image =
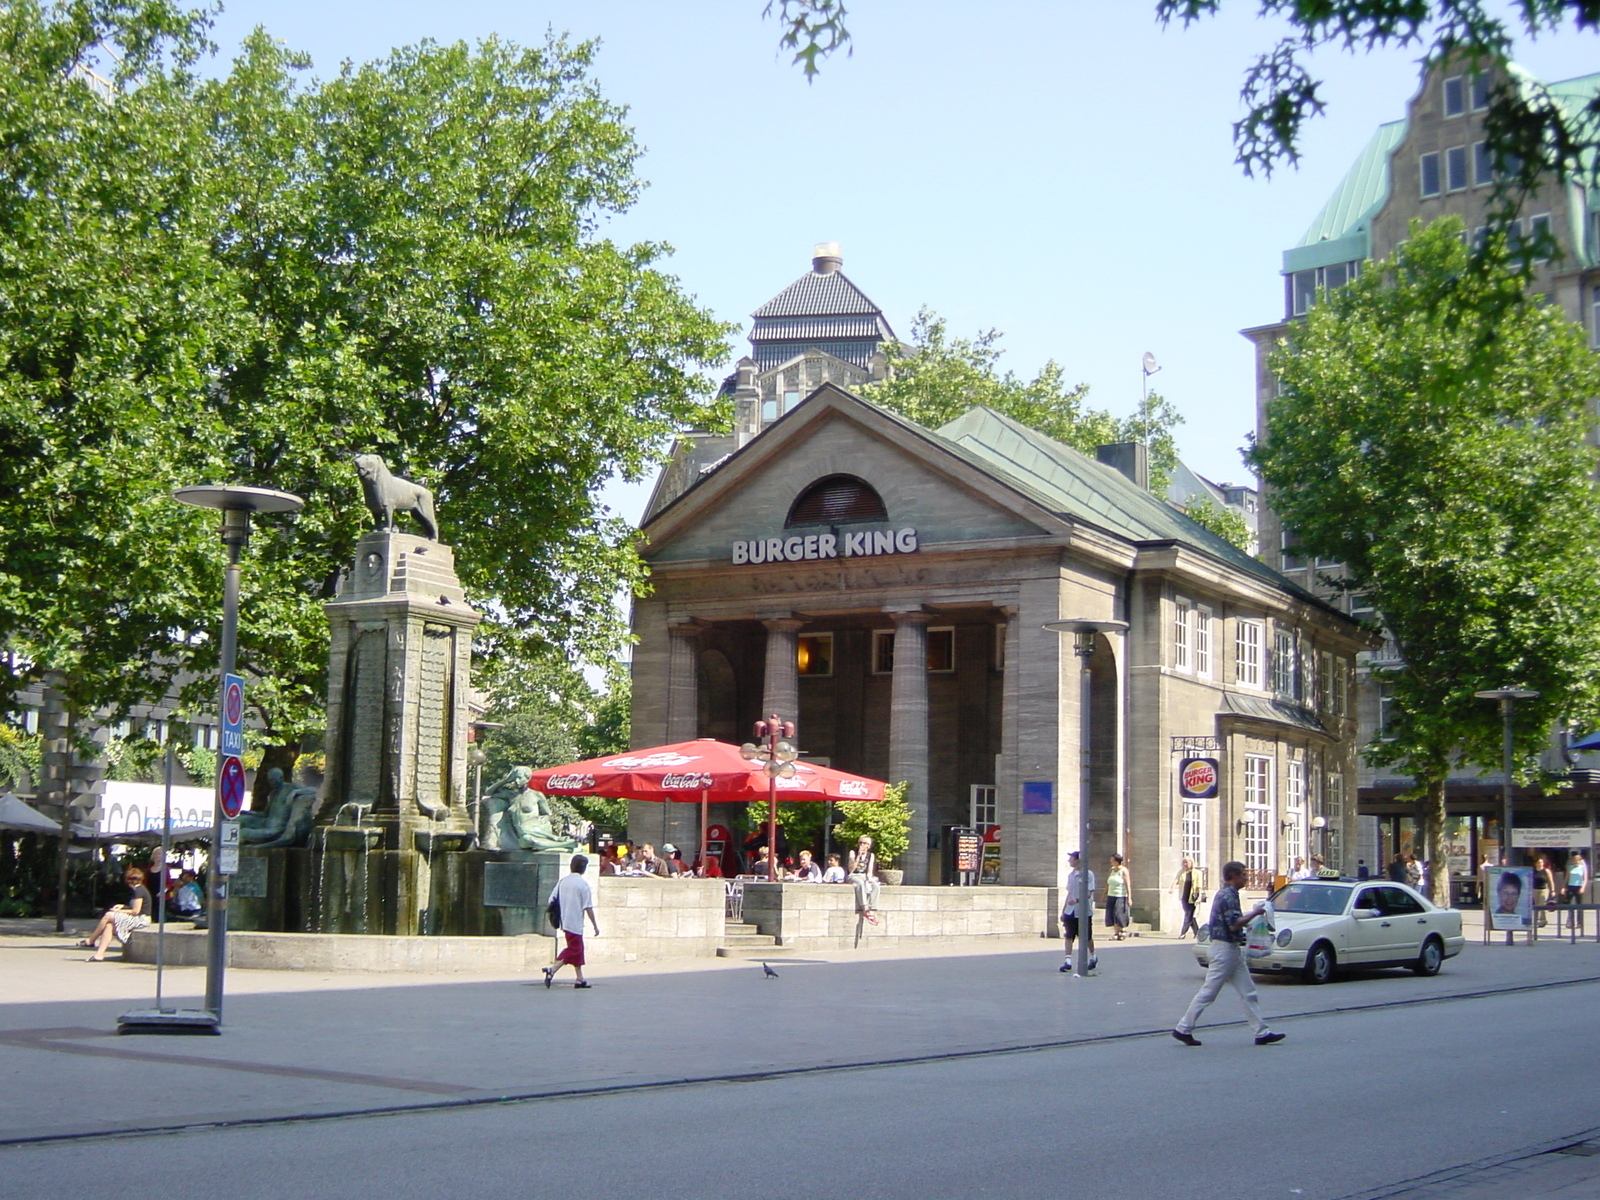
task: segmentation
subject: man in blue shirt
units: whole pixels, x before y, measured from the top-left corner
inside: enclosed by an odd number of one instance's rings
[[[1199,1047],[1202,1043],[1191,1034],[1204,1010],[1216,998],[1224,984],[1231,984],[1240,995],[1257,1045],[1268,1045],[1283,1040],[1284,1034],[1270,1031],[1261,1013],[1245,953],[1248,925],[1265,910],[1265,903],[1257,904],[1248,915],[1243,913],[1238,890],[1248,877],[1243,863],[1232,861],[1222,867],[1224,885],[1215,892],[1210,917],[1209,964],[1205,981],[1195,995],[1187,1011],[1172,1032],[1174,1038],[1187,1046]]]

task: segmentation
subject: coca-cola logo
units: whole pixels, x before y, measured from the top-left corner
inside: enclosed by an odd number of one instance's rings
[[[839,792],[841,796],[848,796],[865,797],[869,795],[869,787],[864,781],[852,780],[844,780],[839,782]]]
[[[660,781],[660,786],[665,789],[683,789],[700,790],[710,788],[713,782],[713,776],[709,773],[702,772],[698,773],[665,774]]]
[[[695,756],[688,756],[672,752],[665,752],[640,756],[627,756],[609,760],[602,763],[605,767],[624,770],[680,766],[697,760]]]
[[[579,791],[593,788],[595,784],[594,776],[586,774],[553,775],[546,781],[545,790],[564,790]]]
[[[1219,775],[1218,767],[1215,760],[1203,758],[1185,760],[1181,765],[1180,774],[1180,793],[1187,798],[1211,798],[1217,794]]]

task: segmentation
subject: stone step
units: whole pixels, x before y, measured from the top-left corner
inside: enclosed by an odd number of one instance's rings
[[[745,922],[737,922],[729,920],[725,922],[724,932],[728,936],[740,936],[759,935],[759,927],[753,923]]]
[[[720,940],[720,945],[726,948],[742,949],[749,948],[758,949],[765,948],[770,949],[777,946],[776,938],[766,935],[752,934],[754,935],[736,935],[726,936]]]

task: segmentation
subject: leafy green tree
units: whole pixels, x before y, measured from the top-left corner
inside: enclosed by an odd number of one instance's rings
[[[641,478],[674,428],[714,427],[728,415],[710,400],[703,368],[725,357],[727,332],[657,267],[666,246],[617,244],[599,235],[601,221],[633,203],[639,152],[624,115],[588,77],[595,48],[553,37],[541,46],[423,44],[316,81],[303,60],[258,30],[222,79],[202,80],[206,21],[164,0],[23,0],[0,8],[0,118],[8,132],[0,176],[0,638],[15,649],[0,685],[10,691],[53,669],[65,677],[76,714],[155,697],[178,672],[198,673],[190,706],[210,708],[222,560],[212,518],[172,504],[172,487],[212,479],[275,486],[306,498],[298,519],[261,521],[247,555],[239,656],[267,734],[266,765],[292,766],[299,743],[321,729],[326,663],[324,604],[367,524],[351,456],[379,452],[395,471],[431,488],[471,600],[489,613],[483,652],[530,664],[553,652],[606,661],[624,636],[612,597],[643,578],[628,524],[597,505],[593,490],[608,477]]]
[[[1198,524],[1221,536],[1238,548],[1248,553],[1252,551],[1252,535],[1244,517],[1233,509],[1217,504],[1208,497],[1203,497],[1184,508],[1185,515]]]
[[[901,782],[888,785],[882,801],[841,801],[836,806],[844,818],[837,828],[835,835],[839,845],[848,850],[864,835],[872,837],[875,852],[881,865],[888,866],[898,861],[908,848],[911,814],[906,798],[908,784]]]
[[[483,774],[486,785],[518,766],[530,766],[535,770],[624,750],[628,744],[629,680],[624,670],[613,668],[603,693],[592,688],[581,672],[565,661],[546,658],[527,666],[507,661],[495,663],[488,676],[493,700],[484,720],[500,723],[502,728],[484,731],[480,745],[485,755]],[[628,802],[596,797],[560,797],[586,819],[615,829],[626,826]]]
[[[1290,31],[1248,69],[1241,94],[1248,112],[1233,128],[1238,161],[1248,175],[1297,162],[1303,125],[1327,107],[1308,60],[1318,51],[1332,46],[1352,53],[1381,46],[1422,48],[1425,66],[1452,59],[1486,72],[1507,66],[1518,29],[1530,36],[1552,35],[1569,27],[1583,32],[1600,26],[1600,0],[1515,0],[1503,15],[1490,6],[1458,0],[1257,0],[1260,17],[1285,23]],[[1506,194],[1532,192],[1547,171],[1561,178],[1586,177],[1596,170],[1600,136],[1600,98],[1571,115],[1543,89],[1504,86],[1494,91],[1486,119],[1489,144],[1507,168]],[[779,19],[781,48],[795,51],[793,60],[811,80],[820,72],[819,61],[839,52],[854,53],[846,9],[840,0],[768,0],[763,15]],[[1158,0],[1155,10],[1158,23],[1190,25],[1219,11],[1223,0]]]
[[[1345,564],[1343,587],[1369,595],[1400,652],[1401,666],[1374,672],[1394,699],[1391,718],[1366,754],[1369,761],[1413,776],[1436,890],[1449,878],[1441,838],[1445,782],[1456,763],[1498,763],[1502,725],[1498,710],[1473,693],[1513,685],[1537,690],[1538,698],[1517,705],[1516,750],[1526,769],[1558,720],[1600,717],[1600,503],[1594,483],[1597,453],[1587,439],[1592,398],[1600,393],[1600,369],[1579,328],[1525,290],[1500,240],[1490,245],[1488,262],[1471,262],[1459,220],[1450,218],[1413,229],[1401,250],[1319,304],[1271,356],[1282,394],[1267,407],[1264,436],[1247,457],[1273,492],[1271,501],[1306,553]]]
[[[1052,360],[1030,381],[999,367],[1001,333],[989,329],[970,339],[951,335],[946,320],[924,306],[913,322],[910,341],[887,344],[888,378],[865,385],[863,396],[927,427],[937,428],[977,405],[985,405],[1051,437],[1093,456],[1098,445],[1123,441],[1143,441],[1150,447],[1151,490],[1163,493],[1178,458],[1171,429],[1183,420],[1172,406],[1157,393],[1150,393],[1133,416],[1121,419],[1087,406],[1088,384],[1066,385],[1063,369]]]

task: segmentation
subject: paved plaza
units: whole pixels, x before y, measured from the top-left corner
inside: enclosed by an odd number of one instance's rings
[[[1158,936],[1102,946],[1100,975],[1087,981],[1058,973],[1058,943],[997,940],[980,955],[777,953],[769,980],[756,961],[724,959],[673,968],[633,963],[596,970],[593,990],[544,989],[537,978],[229,972],[223,1036],[116,1036],[116,1015],[153,998],[153,967],[85,963],[68,938],[14,922],[0,932],[6,999],[0,1019],[0,1172],[8,1198],[100,1196],[113,1158],[116,1178],[192,1177],[194,1164],[224,1164],[218,1196],[562,1195],[757,1196],[865,1173],[859,1196],[1059,1196],[1077,1178],[1096,1196],[1515,1197],[1596,1195],[1600,1158],[1578,1144],[1600,1136],[1600,1108],[1586,1084],[1560,1093],[1560,1081],[1592,1078],[1600,945],[1480,946],[1474,943],[1431,981],[1393,970],[1317,988],[1275,979],[1261,982],[1262,1005],[1287,1042],[1253,1048],[1234,999],[1224,994],[1198,1032],[1206,1045],[1187,1051],[1166,1035],[1201,978],[1188,947]],[[204,974],[189,968],[167,972],[167,998],[195,1003]],[[561,1166],[562,1178],[536,1187],[534,1177]]]

